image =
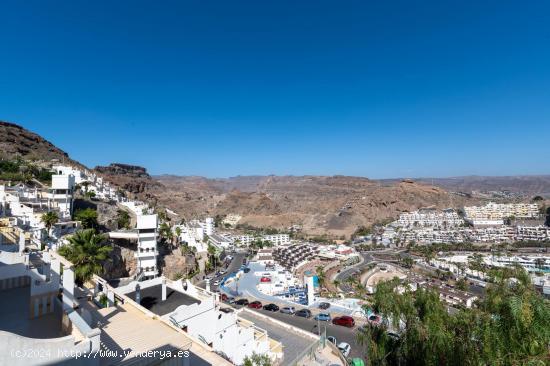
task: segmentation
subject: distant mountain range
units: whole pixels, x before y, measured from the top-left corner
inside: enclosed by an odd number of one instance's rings
[[[507,191],[529,195],[539,195],[550,196],[550,175],[530,175],[526,176],[470,176],[443,178],[415,178],[414,181],[426,184],[432,184],[450,191],[471,193],[473,191],[481,191],[485,192],[494,191]],[[381,181],[389,183],[400,181],[402,179],[387,179]]]
[[[202,177],[165,175],[152,177],[141,167],[124,164],[112,164],[106,167],[96,167],[96,172],[115,184],[139,197],[169,208],[185,218],[233,214],[241,216],[241,223],[253,226],[283,229],[293,225],[301,226],[304,232],[313,235],[327,235],[331,237],[348,237],[359,227],[396,218],[400,212],[413,210],[423,207],[445,208],[481,202],[481,198],[452,194],[447,192],[498,191],[510,191],[527,195],[546,194],[550,191],[550,176],[470,177],[372,180],[361,177],[337,176],[242,176],[220,179],[210,179]],[[0,122],[0,158],[6,159],[19,158],[50,161],[56,161],[82,165],[70,159],[68,154],[40,136],[12,123]]]

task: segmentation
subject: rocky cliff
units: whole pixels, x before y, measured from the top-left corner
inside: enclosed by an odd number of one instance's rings
[[[162,185],[158,182],[152,179],[145,168],[139,166],[117,163],[113,163],[108,166],[96,166],[94,169],[98,174],[117,186],[141,199],[155,199],[151,192],[152,189],[160,189]]]
[[[77,162],[70,159],[68,154],[37,134],[27,130],[20,126],[10,122],[0,121],[0,158],[7,159],[21,158],[35,160],[51,161],[52,159],[56,159],[60,162],[65,162],[83,166]]]

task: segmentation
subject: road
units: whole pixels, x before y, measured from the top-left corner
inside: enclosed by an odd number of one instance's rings
[[[360,253],[364,260],[364,262],[358,265],[349,267],[350,268],[345,269],[336,275],[335,279],[341,282],[339,286],[342,291],[347,292],[351,292],[352,290],[351,286],[345,282],[349,277],[356,276],[360,276],[361,272],[366,269],[369,264],[373,261],[373,256],[369,253],[363,252]]]
[[[218,286],[213,285],[213,282],[220,281],[229,274],[233,272],[237,272],[243,263],[243,259],[246,257],[246,253],[242,252],[237,252],[230,254],[233,258],[229,265],[223,269],[227,272],[222,275],[216,276],[211,279],[211,290],[216,291]],[[205,280],[202,280],[196,284],[200,287],[204,289],[206,285]]]
[[[338,343],[343,342],[349,343],[352,349],[349,357],[358,357],[365,358],[361,351],[364,347],[357,344],[356,339],[356,335],[358,327],[351,328],[335,325],[329,322],[319,322],[312,318],[308,319],[278,312],[273,312],[260,309],[249,309],[254,311],[259,312],[272,318],[278,320],[314,334],[319,334],[318,322],[321,327],[321,332],[323,332],[326,326],[326,335],[335,337]],[[236,308],[240,308],[242,306],[232,305]],[[329,308],[326,312],[330,312]]]

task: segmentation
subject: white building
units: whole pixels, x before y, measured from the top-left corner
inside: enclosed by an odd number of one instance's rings
[[[60,213],[61,218],[67,219],[71,218],[73,210],[73,198],[75,183],[75,177],[72,175],[52,175],[52,181],[50,190],[49,194],[49,198],[53,204],[53,206],[58,208]]]
[[[93,329],[88,325],[79,312],[74,310],[76,304],[73,266],[54,252],[48,251],[23,251],[26,246],[25,233],[21,231],[22,238],[18,244],[1,244],[0,259],[0,296],[4,300],[0,314],[0,323],[2,327],[0,334],[0,364],[20,366],[54,364],[66,362],[65,354],[83,354],[82,365],[98,365],[100,360],[92,360],[85,357],[98,351],[100,346],[100,332],[98,328]],[[40,356],[31,356],[15,357],[13,351],[26,352],[26,350],[40,350]],[[58,297],[61,291],[62,297]]]
[[[415,211],[401,214],[400,215],[396,225],[407,228],[412,227],[435,227],[448,228],[460,226],[464,224],[463,218],[459,216],[455,210],[446,210],[440,211],[433,209],[423,209]]]
[[[136,253],[138,273],[142,272],[145,278],[151,278],[157,276],[158,272],[157,265],[157,257],[158,253],[157,248],[157,233],[158,219],[156,214],[154,215],[143,215],[137,216],[137,223],[136,227],[138,234],[138,244]]]
[[[290,243],[290,238],[289,234],[273,234],[271,235],[264,235],[263,238],[264,241],[268,241],[272,243],[272,244],[276,246],[281,245],[285,245]]]
[[[522,218],[537,218],[539,215],[539,209],[537,204],[529,203],[519,203],[499,204],[491,202],[484,206],[472,206],[464,207],[464,210],[468,219],[503,219],[511,217]]]

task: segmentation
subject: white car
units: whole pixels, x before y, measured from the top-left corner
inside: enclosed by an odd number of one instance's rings
[[[337,345],[337,346],[340,351],[343,355],[344,357],[348,357],[350,353],[351,349],[351,347],[348,343],[344,342],[342,342]]]
[[[214,281],[213,284],[214,286],[218,286],[220,283],[220,281],[218,280]]]

